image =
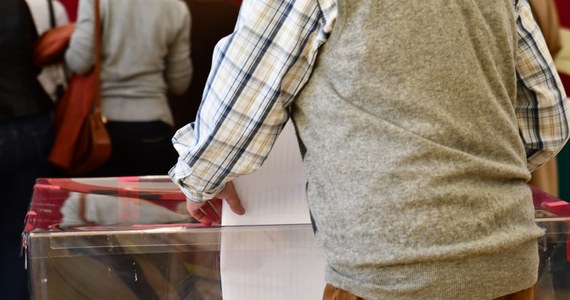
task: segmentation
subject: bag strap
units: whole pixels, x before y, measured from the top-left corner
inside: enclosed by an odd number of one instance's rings
[[[98,113],[102,116],[100,107],[101,105],[101,93],[100,89],[101,85],[100,79],[101,67],[101,49],[102,45],[101,32],[101,26],[100,9],[99,0],[94,0],[94,29],[95,51],[95,62],[94,67],[95,77],[97,78],[96,82],[95,95],[95,99],[93,105],[93,111]]]
[[[55,15],[52,0],[47,0],[48,4],[49,11],[50,27],[53,28],[57,26],[55,18]]]

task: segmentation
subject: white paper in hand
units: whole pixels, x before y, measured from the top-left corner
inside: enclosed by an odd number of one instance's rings
[[[259,225],[282,224],[310,224],[310,219],[306,194],[306,176],[294,127],[290,120],[283,129],[269,155],[260,168],[253,173],[236,178],[233,182],[247,214],[241,216],[234,214],[225,201],[222,211],[222,226],[231,225]]]
[[[234,180],[235,187],[246,210],[246,214],[242,216],[235,215],[224,201],[222,212],[222,227],[220,262],[223,300],[287,300],[291,299],[308,300],[322,298],[325,283],[324,278],[325,262],[316,246],[315,238],[310,226],[291,225],[287,226],[257,226],[233,228],[227,226],[237,225],[311,224],[306,195],[306,177],[294,128],[290,121],[282,131],[268,157],[260,169],[253,173]]]

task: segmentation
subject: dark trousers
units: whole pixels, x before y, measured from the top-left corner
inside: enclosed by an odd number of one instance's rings
[[[166,175],[169,169],[176,163],[178,155],[173,146],[171,140],[175,132],[174,128],[160,121],[146,122],[120,122],[110,121],[106,125],[111,138],[112,146],[112,153],[109,162],[101,168],[92,173],[84,175],[87,177],[104,177],[127,176],[154,175]]]
[[[44,177],[49,177],[53,175],[53,169],[47,162],[47,157],[52,146],[54,138],[52,121],[48,113],[9,121],[0,121],[0,200],[1,204],[0,211],[0,277],[2,281],[0,285],[0,298],[12,300],[29,299],[27,287],[27,274],[24,268],[24,260],[20,254],[21,244],[21,234],[23,230],[25,217],[33,192],[33,187],[37,178]]]

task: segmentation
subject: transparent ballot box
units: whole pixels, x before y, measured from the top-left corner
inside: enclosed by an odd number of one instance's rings
[[[205,227],[196,223],[185,211],[185,197],[168,177],[149,177],[64,179],[39,179],[36,185],[32,202],[27,218],[24,239],[33,299],[277,299],[320,299],[324,288],[324,263],[314,243],[311,224]]]
[[[314,242],[311,224],[227,226],[205,227],[197,223],[185,212],[185,197],[166,176],[143,177],[64,179],[39,179],[35,187],[34,196],[27,218],[23,241],[29,270],[32,299],[212,299],[239,300],[321,299],[324,286],[324,263]],[[533,191],[537,224],[546,230],[546,235],[537,240],[540,258],[539,278],[535,288],[535,299],[570,299],[570,252],[567,245],[570,204],[531,187]]]
[[[570,299],[570,247],[568,247],[570,241],[568,224],[570,224],[570,203],[552,196],[530,186],[533,192],[533,197],[535,208],[536,223],[545,230],[545,235],[538,239],[538,248],[540,260],[539,267],[538,280],[535,286],[535,300],[557,300]]]

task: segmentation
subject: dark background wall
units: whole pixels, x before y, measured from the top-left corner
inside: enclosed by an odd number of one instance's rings
[[[191,46],[191,56],[194,66],[194,76],[189,90],[183,96],[170,96],[170,102],[174,115],[176,126],[181,127],[194,120],[198,109],[205,84],[211,65],[213,49],[218,41],[232,32],[237,19],[240,5],[236,0],[185,0],[189,6],[192,15]]]

